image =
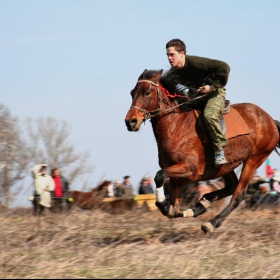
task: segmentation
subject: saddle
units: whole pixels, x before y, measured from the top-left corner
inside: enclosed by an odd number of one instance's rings
[[[225,106],[224,110],[220,116],[220,123],[222,131],[222,132],[227,140],[228,139],[236,137],[240,135],[243,135],[250,134],[250,130],[247,124],[241,116],[239,112],[231,106],[231,104],[229,100],[225,100]],[[194,112],[197,118],[197,123],[203,132],[204,138],[204,142],[207,143],[211,143],[211,140],[206,127],[205,126],[203,119],[203,117],[200,111],[194,110]]]

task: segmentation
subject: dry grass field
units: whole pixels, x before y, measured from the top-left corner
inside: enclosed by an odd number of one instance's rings
[[[31,209],[2,210],[0,214],[0,278],[154,278],[280,278],[280,213],[272,210],[253,211],[244,209],[238,209],[232,213],[220,228],[211,235],[206,235],[201,231],[200,226],[203,222],[207,221],[217,213],[213,209],[198,218],[180,219],[170,220],[157,211],[151,212],[144,208],[114,215],[106,213],[100,210],[90,211],[75,209],[70,213],[55,214],[47,212],[42,218],[34,217]]]

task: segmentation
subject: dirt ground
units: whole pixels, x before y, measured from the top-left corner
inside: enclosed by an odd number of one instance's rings
[[[211,210],[200,217],[184,219],[180,218],[171,220],[161,215],[160,211],[150,211],[144,207],[114,215],[97,210],[93,211],[80,210],[76,208],[70,213],[55,214],[46,212],[43,217],[33,217],[31,209],[24,209],[2,210],[0,214],[0,278],[7,278],[223,278],[280,278],[280,212],[269,210],[259,210],[253,211],[241,208],[234,211],[223,224],[211,235],[205,235],[200,228],[201,224],[209,220],[217,214],[216,210]]]

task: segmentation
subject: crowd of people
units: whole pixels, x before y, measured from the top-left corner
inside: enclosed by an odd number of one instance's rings
[[[34,187],[33,194],[30,198],[31,201],[38,200],[40,205],[48,208],[52,207],[51,202],[55,201],[59,208],[63,209],[63,203],[65,200],[65,196],[68,195],[70,200],[70,193],[68,180],[63,176],[61,174],[60,169],[56,167],[51,170],[51,176],[47,172],[48,165],[43,163],[35,165],[32,170],[34,181]],[[250,208],[254,206],[258,200],[266,195],[273,196],[277,199],[278,197],[280,202],[280,172],[276,169],[272,169],[271,173],[267,177],[269,178],[263,178],[258,175],[256,170],[249,183],[245,199],[246,207]],[[141,180],[137,189],[134,188],[131,182],[131,177],[127,175],[123,177],[123,181],[115,180],[108,186],[106,197],[125,198],[131,198],[138,194],[140,195],[145,194],[155,194],[154,183],[154,179],[151,177],[143,177]],[[66,201],[69,204],[71,200]]]
[[[134,193],[134,189],[132,185],[130,179],[132,178],[129,176],[125,176],[124,175],[123,180],[122,184],[120,180],[115,180],[113,184],[111,184],[108,188],[107,197],[129,198],[133,197],[135,195]],[[144,194],[153,194],[154,192],[154,185],[153,187],[154,179],[151,177],[143,177],[138,187],[138,193],[139,195]]]
[[[69,192],[69,185],[68,181],[65,177],[61,175],[60,168],[56,167],[51,170],[51,175],[47,174],[47,169],[48,165],[44,163],[38,164],[34,166],[32,170],[32,174],[34,179],[34,184],[33,195],[28,199],[35,203],[37,199],[40,205],[47,208],[52,208],[51,202],[52,203],[53,198],[55,198],[56,205],[62,210],[63,206],[63,199]]]
[[[69,185],[68,181],[65,177],[61,175],[60,169],[56,167],[51,170],[51,176],[47,172],[48,165],[44,163],[41,164],[38,164],[33,167],[32,172],[34,180],[34,186],[33,195],[29,196],[29,200],[33,202],[37,200],[41,206],[48,208],[52,207],[51,203],[55,201],[57,206],[62,210],[65,199],[66,193],[70,198],[65,202],[70,203],[71,199],[69,195]],[[112,184],[109,185],[107,191],[107,197],[126,198],[130,198],[134,197],[135,193],[133,186],[130,181],[131,177],[129,176],[123,176],[123,183],[119,180],[112,181]],[[152,177],[143,177],[139,185],[138,190],[138,194],[154,194],[154,181]]]
[[[267,174],[267,178],[263,178],[258,175],[257,171],[254,173],[249,183],[245,199],[246,207],[251,208],[255,206],[257,204],[270,203],[280,204],[280,173],[277,168],[273,168],[269,174]]]

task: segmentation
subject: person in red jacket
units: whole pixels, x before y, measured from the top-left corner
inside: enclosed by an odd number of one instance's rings
[[[53,168],[52,171],[52,176],[55,186],[54,191],[53,195],[54,194],[55,201],[57,202],[56,204],[61,211],[63,208],[63,199],[65,195],[69,190],[69,184],[65,177],[62,176],[59,168]],[[68,203],[68,200],[67,201]]]

